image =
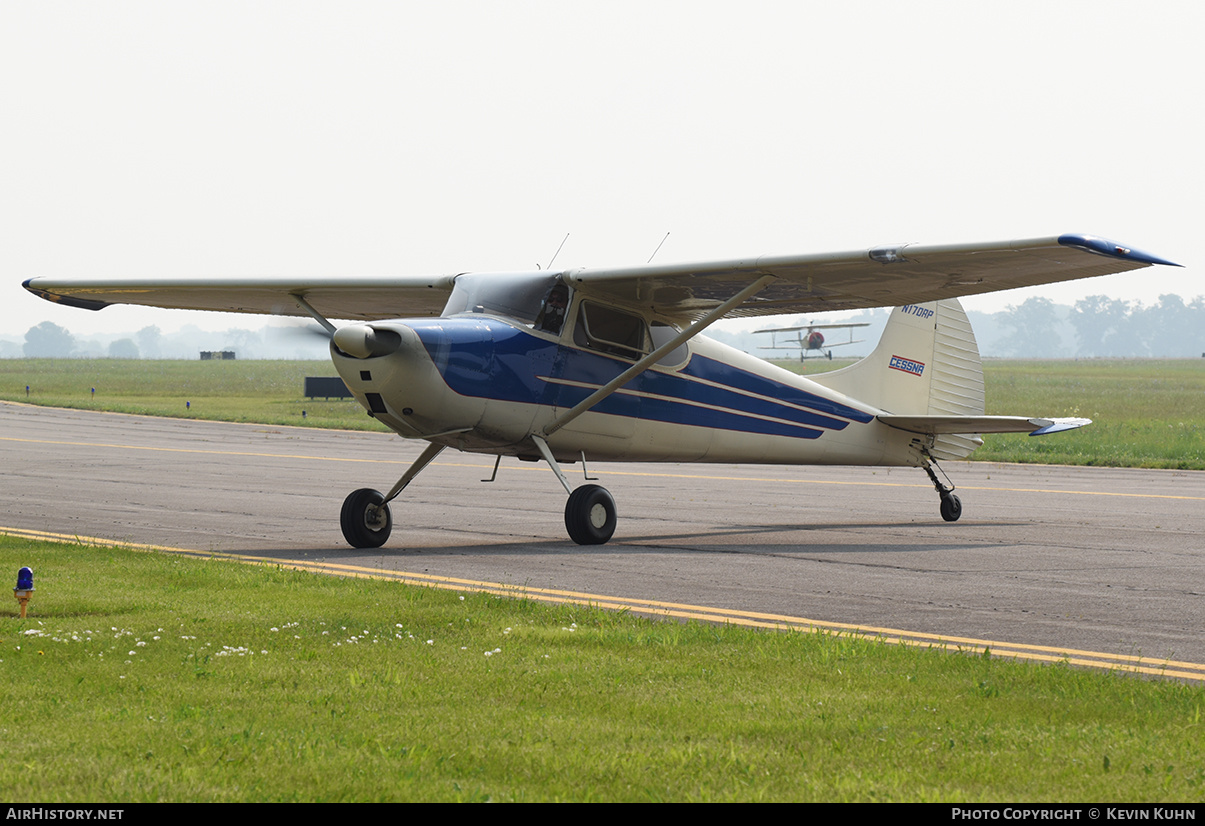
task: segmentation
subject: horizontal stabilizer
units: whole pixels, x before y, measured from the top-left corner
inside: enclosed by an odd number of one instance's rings
[[[1029,432],[1031,436],[1044,435],[1078,428],[1092,423],[1088,418],[1052,418],[1001,416],[900,415],[884,415],[876,417],[889,426],[910,432],[927,435]]]

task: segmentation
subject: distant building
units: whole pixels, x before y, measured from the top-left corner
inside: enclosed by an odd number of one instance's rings
[[[200,351],[200,360],[236,360],[236,351]]]

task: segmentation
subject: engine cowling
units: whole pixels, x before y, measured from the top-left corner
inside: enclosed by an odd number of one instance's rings
[[[394,352],[401,346],[402,338],[397,332],[388,329],[378,330],[368,325],[354,324],[337,329],[333,336],[334,345],[345,354],[358,359],[365,359],[388,355]]]

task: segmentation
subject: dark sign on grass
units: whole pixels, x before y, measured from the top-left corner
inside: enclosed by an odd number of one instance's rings
[[[307,398],[350,398],[353,396],[340,377],[306,377],[304,393]]]

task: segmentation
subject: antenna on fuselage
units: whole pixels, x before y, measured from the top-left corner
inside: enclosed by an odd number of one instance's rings
[[[651,263],[651,262],[657,253],[668,238],[671,232],[667,232],[650,257],[646,263]]]
[[[553,263],[558,256],[569,236],[568,232],[565,237],[560,244],[557,249],[549,263],[545,269],[551,269]]]

